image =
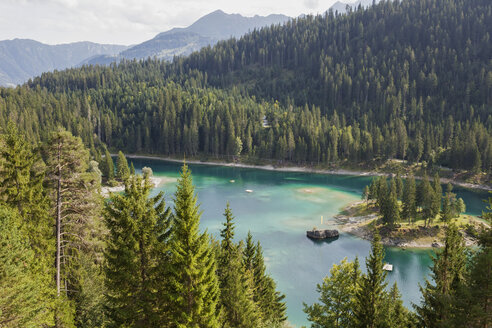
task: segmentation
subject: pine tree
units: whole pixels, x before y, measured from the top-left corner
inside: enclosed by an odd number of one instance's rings
[[[379,327],[384,321],[384,311],[385,289],[387,284],[385,281],[386,277],[386,273],[383,269],[384,250],[380,240],[379,234],[375,231],[373,240],[371,243],[371,253],[366,260],[366,265],[367,273],[362,275],[360,282],[360,288],[356,293],[354,311],[354,315],[356,322],[356,327],[363,327],[372,328]]]
[[[219,291],[214,254],[209,243],[208,234],[199,232],[199,224],[201,215],[192,183],[191,173],[186,165],[183,165],[175,196],[174,205],[173,225],[170,239],[171,253],[170,277],[171,281],[170,300],[172,322],[179,327],[218,327]]]
[[[465,280],[466,250],[463,239],[456,225],[452,224],[447,228],[444,248],[433,258],[432,275],[435,285],[426,280],[425,287],[420,287],[422,295],[422,300],[421,305],[415,306],[419,321],[422,326],[431,328],[438,327],[449,327],[452,325],[453,315],[452,302],[458,286]]]
[[[403,328],[412,327],[413,323],[409,313],[408,309],[403,306],[403,302],[399,291],[396,283],[394,283],[392,287],[388,293],[386,293],[385,302],[384,301],[385,317],[383,327],[394,328]]]
[[[119,180],[124,181],[129,178],[130,174],[130,169],[129,169],[127,160],[123,152],[119,151],[117,159],[116,172],[116,176]]]
[[[103,175],[105,176],[108,181],[110,181],[114,179],[114,165],[113,160],[109,152],[106,147],[105,152],[104,160],[103,164],[105,164],[101,166]]]
[[[132,161],[130,164],[130,175],[132,175],[132,176],[136,174],[135,171],[134,165]]]
[[[405,184],[402,199],[402,206],[403,204],[402,214],[403,218],[408,219],[409,223],[413,221],[411,220],[415,220],[417,214],[416,201],[416,186],[414,176],[410,176],[407,180]]]
[[[6,132],[2,137],[3,146],[0,153],[1,158],[0,175],[0,191],[3,201],[9,206],[17,209],[23,220],[22,227],[28,235],[31,246],[36,251],[36,257],[40,260],[48,256],[54,249],[52,245],[52,230],[50,226],[51,219],[49,213],[49,202],[42,184],[44,179],[44,164],[38,153],[33,150],[31,146],[26,140],[25,136],[20,133],[13,123],[9,122]],[[49,264],[51,267],[51,260]]]
[[[425,225],[428,226],[435,216],[433,211],[434,211],[433,205],[435,204],[435,195],[433,188],[428,180],[424,175],[423,181],[419,185],[417,197],[422,208],[422,216],[425,222]]]
[[[44,155],[48,170],[47,175],[47,183],[52,200],[56,231],[55,275],[57,300],[58,305],[56,323],[58,327],[62,326],[61,319],[66,322],[62,324],[66,326],[71,319],[62,319],[61,314],[70,315],[71,310],[66,307],[72,304],[64,301],[65,297],[72,299],[77,296],[80,285],[78,267],[78,260],[81,252],[94,252],[94,243],[93,239],[95,235],[99,235],[95,218],[100,214],[101,199],[98,193],[99,187],[99,178],[93,173],[88,172],[89,153],[82,143],[81,139],[73,136],[68,132],[60,129],[52,134],[44,150]]]
[[[397,197],[398,199],[402,199],[403,195],[404,185],[400,175],[398,174],[395,179],[396,189],[397,193]]]
[[[16,210],[1,206],[0,209],[0,326],[6,328],[51,326],[54,324],[52,312],[50,311],[45,294],[46,282],[44,276],[38,272],[34,251],[30,247],[27,236],[22,232],[21,225],[21,220]]]
[[[392,188],[391,192],[388,195],[386,199],[384,208],[383,217],[383,222],[391,226],[396,222],[400,221],[400,214],[399,205],[397,199],[396,190]]]
[[[242,250],[240,246],[233,244],[234,229],[233,216],[228,202],[224,215],[226,220],[224,227],[220,234],[222,238],[218,261],[218,273],[220,289],[220,305],[221,303],[224,318],[222,327],[249,327],[254,328],[259,326],[258,316],[256,312],[256,305],[253,300],[253,289],[242,261]]]
[[[107,313],[112,327],[166,327],[169,323],[167,302],[164,298],[167,291],[168,282],[163,274],[169,264],[169,260],[166,256],[168,249],[167,239],[169,234],[170,216],[170,209],[166,209],[162,192],[150,198],[151,183],[147,180],[138,176],[127,179],[124,194],[111,194],[111,200],[105,207],[105,219],[109,232],[109,237],[107,249],[105,253],[106,261]]]
[[[433,218],[437,216],[441,211],[442,195],[442,187],[441,187],[439,175],[436,173],[434,177],[432,187],[433,191],[432,200],[431,210],[431,214]]]
[[[340,264],[334,264],[330,271],[330,275],[325,277],[322,284],[317,284],[317,290],[319,294],[319,303],[315,303],[310,306],[304,303],[304,311],[308,316],[308,320],[313,323],[313,326],[321,328],[345,328],[354,327],[355,322],[353,314],[354,302],[360,276],[360,272],[358,272],[358,262],[354,263],[348,262],[345,257]]]

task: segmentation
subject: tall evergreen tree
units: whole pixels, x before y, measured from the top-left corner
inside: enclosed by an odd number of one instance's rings
[[[226,221],[220,234],[222,238],[221,243],[218,261],[218,273],[220,288],[220,302],[224,316],[223,320],[222,327],[250,327],[252,328],[260,326],[259,318],[256,312],[256,305],[253,300],[253,291],[251,282],[242,262],[242,248],[233,242],[234,230],[233,216],[228,202],[224,214]]]
[[[45,257],[54,250],[52,240],[51,218],[49,214],[49,201],[45,194],[43,186],[44,174],[45,167],[39,155],[31,146],[27,141],[24,135],[19,132],[13,123],[9,122],[7,129],[2,137],[2,146],[0,154],[0,192],[5,203],[11,207],[16,208],[23,220],[22,226],[29,237],[31,245],[35,251],[39,260]]]
[[[110,181],[114,179],[114,163],[112,158],[107,148],[105,150],[105,154],[103,162],[103,165],[101,166],[102,170],[103,176],[105,176],[108,181]]]
[[[369,256],[366,260],[366,265],[367,273],[362,275],[359,289],[356,293],[354,311],[354,316],[356,320],[356,327],[374,328],[379,327],[384,323],[384,312],[385,290],[387,284],[385,281],[386,277],[386,273],[383,269],[384,250],[381,241],[379,233],[375,231],[371,246],[371,252]]]
[[[0,326],[8,328],[54,326],[53,316],[45,295],[46,281],[42,274],[38,270],[34,252],[29,244],[29,240],[21,228],[21,220],[16,210],[1,205],[0,210]]]
[[[128,162],[123,152],[119,151],[118,154],[116,168],[116,177],[122,181],[124,181],[129,178],[130,174],[130,169],[128,165]]]
[[[330,275],[325,277],[322,284],[318,284],[317,289],[319,295],[319,303],[315,303],[310,306],[304,303],[304,311],[308,316],[308,320],[313,323],[311,326],[321,328],[349,328],[355,326],[355,319],[353,313],[355,297],[360,277],[358,262],[348,262],[345,257],[340,264],[334,264],[330,271]]]
[[[452,224],[447,228],[444,248],[433,258],[432,275],[434,284],[426,280],[425,286],[420,288],[422,295],[422,301],[420,305],[415,306],[421,326],[432,328],[451,327],[453,320],[453,298],[456,294],[457,288],[465,278],[466,251],[462,237],[456,225]]]
[[[171,258],[170,277],[171,281],[170,300],[172,322],[178,327],[219,327],[218,317],[219,287],[216,271],[216,264],[207,233],[199,233],[199,224],[201,215],[192,183],[191,173],[186,164],[182,168],[175,195],[172,233],[170,238]]]
[[[99,187],[99,177],[88,171],[89,153],[83,144],[80,138],[73,136],[68,132],[61,129],[52,133],[44,151],[44,155],[48,170],[46,179],[52,201],[53,213],[55,224],[56,251],[55,256],[55,273],[56,291],[59,307],[57,311],[56,325],[60,327],[67,324],[70,319],[62,319],[72,311],[65,306],[71,306],[69,302],[64,302],[65,297],[72,299],[76,296],[80,287],[80,278],[78,270],[79,264],[78,260],[81,252],[93,252],[93,238],[97,233],[97,224],[95,219],[100,213],[101,200],[98,193]]]
[[[109,232],[109,237],[107,249],[105,253],[106,260],[107,312],[112,327],[165,327],[169,326],[167,302],[164,298],[167,291],[168,282],[163,274],[169,264],[169,259],[165,257],[168,250],[167,238],[169,234],[170,218],[170,209],[166,207],[162,192],[153,197],[149,197],[151,186],[149,180],[137,176],[127,180],[124,194],[111,194],[111,201],[105,206],[105,219]]]
[[[417,212],[416,203],[416,189],[415,178],[412,176],[407,179],[405,184],[402,199],[402,214],[403,218],[411,222],[416,219]]]
[[[440,181],[439,175],[436,173],[433,180],[432,188],[434,193],[432,196],[431,215],[434,217],[438,215],[441,211],[442,197],[442,189]]]

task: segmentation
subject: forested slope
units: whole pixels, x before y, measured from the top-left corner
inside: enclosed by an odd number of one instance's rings
[[[292,161],[298,163],[338,163],[343,160],[355,163],[391,158],[442,165],[474,171],[490,171],[492,163],[492,74],[490,32],[492,28],[492,5],[489,1],[439,0],[416,0],[397,2],[384,1],[366,10],[360,9],[347,15],[310,16],[293,20],[285,26],[275,26],[250,33],[239,40],[232,39],[169,64],[153,60],[126,62],[108,67],[89,67],[45,74],[18,90],[1,90],[0,109],[3,125],[9,119],[19,122],[33,139],[39,139],[48,127],[62,124],[89,143],[100,140],[111,147],[133,152],[173,154],[235,155],[241,143],[241,154],[253,157]],[[263,128],[261,121],[264,114],[272,127]]]

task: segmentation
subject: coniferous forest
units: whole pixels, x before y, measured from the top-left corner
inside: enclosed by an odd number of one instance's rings
[[[201,212],[189,167],[183,164],[175,195],[151,194],[150,168],[137,175],[123,153],[277,161],[299,165],[358,165],[394,159],[463,171],[491,178],[492,170],[492,2],[488,0],[383,0],[366,9],[361,7],[343,15],[330,11],[323,15],[296,18],[287,23],[253,31],[239,39],[223,41],[170,63],[153,59],[122,62],[108,66],[87,66],[47,73],[15,88],[0,88],[0,327],[285,327],[288,323],[284,298],[267,270],[261,244],[250,233],[244,241],[236,240],[233,209],[224,202],[224,222],[218,239],[200,229]],[[397,286],[388,287],[383,266],[384,250],[377,231],[363,271],[357,259],[336,264],[318,286],[319,302],[303,306],[312,327],[490,327],[492,323],[492,229],[479,231],[478,246],[470,250],[452,219],[465,210],[449,186],[444,196],[437,175],[434,181],[395,180],[377,179],[366,189],[366,197],[377,202],[386,225],[420,216],[430,223],[439,214],[447,223],[445,245],[433,258],[431,279],[421,286],[421,303],[410,309],[404,306]],[[101,197],[101,184],[124,184],[124,192]],[[482,220],[492,222],[492,197]],[[116,164],[109,154],[120,150]],[[172,196],[172,206],[165,202]]]
[[[490,172],[492,165],[492,120],[491,109],[492,93],[491,44],[490,40],[492,3],[486,0],[418,0],[414,1],[382,1],[368,9],[358,9],[345,16],[331,12],[321,16],[294,19],[284,26],[274,26],[250,33],[238,40],[232,39],[175,61],[170,64],[158,60],[128,61],[108,67],[92,66],[45,74],[18,88],[0,90],[0,110],[3,127],[10,120],[18,124],[31,141],[45,140],[49,132],[60,124],[90,146],[102,142],[112,149],[152,154],[226,157],[240,154],[255,158],[281,160],[296,163],[366,163],[376,159],[393,158],[477,172]]]

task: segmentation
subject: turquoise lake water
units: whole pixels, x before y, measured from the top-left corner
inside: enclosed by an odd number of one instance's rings
[[[314,242],[306,237],[305,231],[320,226],[320,215],[325,219],[322,227],[329,228],[334,223],[332,218],[348,203],[360,200],[363,187],[371,182],[372,177],[362,177],[269,171],[242,168],[202,165],[189,165],[192,171],[193,180],[202,210],[201,227],[217,238],[222,227],[224,209],[228,200],[236,219],[236,240],[244,239],[249,229],[255,240],[261,241],[268,271],[276,281],[278,290],[286,295],[288,320],[294,327],[309,326],[303,311],[303,302],[311,304],[317,300],[316,286],[329,272],[331,266],[346,257],[350,260],[359,257],[363,271],[365,271],[364,259],[369,253],[371,243],[348,234],[343,234],[336,240],[329,242]],[[406,306],[419,302],[420,295],[418,286],[429,275],[430,250],[402,250],[394,248],[387,248],[385,261],[394,265],[394,271],[387,274],[389,285],[397,283]],[[165,190],[167,204],[171,205],[181,164],[157,160],[131,159],[138,172],[144,165],[152,168],[155,176],[164,177],[165,183],[153,192]],[[487,193],[472,191],[456,187],[454,191],[465,200],[468,214],[477,215],[486,207],[482,200],[487,197]],[[254,190],[250,194],[244,190]]]

